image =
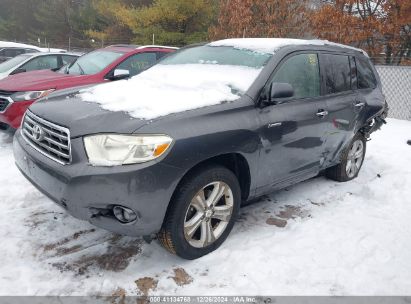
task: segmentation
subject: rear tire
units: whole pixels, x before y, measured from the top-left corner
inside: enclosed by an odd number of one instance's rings
[[[225,241],[232,229],[239,212],[241,200],[241,189],[237,178],[233,172],[222,166],[213,165],[201,167],[188,174],[183,180],[174,194],[161,229],[158,234],[158,238],[163,247],[167,249],[168,251],[185,259],[193,260],[205,255],[215,250]]]
[[[333,167],[327,169],[325,173],[327,177],[331,179],[336,181],[343,182],[349,181],[356,178],[362,167],[364,161],[366,150],[366,140],[362,134],[358,133],[352,140],[348,146],[342,154],[341,158],[341,162],[337,165]]]

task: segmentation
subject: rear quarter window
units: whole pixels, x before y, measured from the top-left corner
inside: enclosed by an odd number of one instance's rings
[[[359,58],[357,57],[355,58],[357,70],[358,88],[359,89],[363,89],[376,88],[377,85],[377,81],[374,73],[372,69],[370,64],[367,59]]]

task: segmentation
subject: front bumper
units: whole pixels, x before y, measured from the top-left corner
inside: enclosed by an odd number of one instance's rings
[[[88,165],[81,138],[72,139],[73,163],[65,166],[60,164],[37,152],[26,142],[19,131],[17,131],[13,142],[16,165],[27,179],[42,192],[76,218],[89,221],[93,225],[121,234],[133,236],[149,235],[158,232],[161,226],[172,195],[183,173],[181,169],[161,163],[149,163],[125,166],[111,167],[95,167]],[[124,224],[115,219],[111,211],[114,205],[120,205],[133,210],[137,215],[137,220],[131,223]]]

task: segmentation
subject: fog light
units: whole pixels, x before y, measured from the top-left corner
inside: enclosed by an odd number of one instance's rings
[[[137,214],[132,210],[131,209],[120,206],[115,206],[113,209],[113,213],[117,220],[123,223],[129,223],[135,221],[137,217]]]

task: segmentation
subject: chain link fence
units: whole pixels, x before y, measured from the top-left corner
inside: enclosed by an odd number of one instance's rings
[[[407,120],[411,120],[411,66],[375,66],[380,76],[383,87],[383,90],[390,108],[389,113],[389,117]]]

